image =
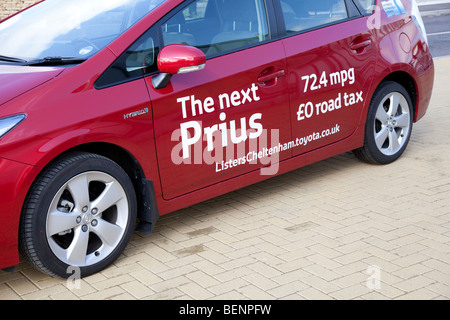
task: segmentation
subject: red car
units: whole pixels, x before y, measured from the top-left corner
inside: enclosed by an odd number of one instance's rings
[[[69,277],[76,267],[82,277],[104,269],[122,253],[135,229],[151,233],[159,216],[193,204],[352,149],[356,156],[370,163],[387,164],[397,159],[407,146],[414,123],[424,115],[429,104],[434,78],[434,67],[422,21],[415,0],[323,0],[319,1],[277,0],[46,0],[0,22],[0,268],[10,268],[19,263],[19,248],[32,265],[53,276]]]

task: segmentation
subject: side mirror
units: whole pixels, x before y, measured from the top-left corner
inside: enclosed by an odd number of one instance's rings
[[[160,74],[152,78],[152,83],[155,89],[160,89],[166,87],[172,76],[176,74],[187,73],[203,69],[205,67],[206,59],[205,54],[199,49],[188,45],[176,44],[173,44],[163,47],[158,56],[157,63]]]

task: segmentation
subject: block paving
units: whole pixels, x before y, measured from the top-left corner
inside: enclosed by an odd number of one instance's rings
[[[190,300],[317,299],[347,300],[352,299],[450,299],[450,95],[448,88],[450,57],[436,59],[436,79],[430,108],[425,117],[415,125],[410,143],[404,155],[395,163],[385,166],[368,165],[359,161],[349,152],[161,217],[152,236],[135,232],[131,242],[124,253],[113,265],[102,272],[75,282],[52,278],[34,270],[24,259],[12,274],[0,270],[0,300],[100,300],[105,299],[158,300],[186,299]]]

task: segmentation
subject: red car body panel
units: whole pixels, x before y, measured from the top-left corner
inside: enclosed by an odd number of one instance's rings
[[[286,49],[290,78],[291,114],[299,113],[297,117],[292,117],[293,137],[302,137],[339,125],[339,132],[311,142],[302,148],[297,148],[293,155],[298,155],[346,138],[352,135],[360,124],[361,115],[366,112],[367,103],[357,102],[356,95],[360,94],[362,101],[370,100],[369,92],[371,87],[378,55],[376,44],[376,33],[367,26],[367,19],[363,17],[321,29],[315,30],[308,33],[290,37],[283,40]],[[353,46],[365,42],[369,43],[360,50],[352,50]],[[350,101],[350,95],[355,95],[355,101]],[[301,39],[302,46],[299,51],[298,44]],[[321,84],[320,79],[324,80]]]
[[[397,19],[392,22],[387,18],[383,17],[381,23],[382,27],[378,32],[379,53],[382,55],[377,64],[375,83],[379,83],[389,75],[399,71],[412,77],[418,94],[416,102],[415,116],[414,121],[418,121],[425,113],[430,101],[432,89],[434,81],[434,64],[428,48],[415,24],[409,16],[405,15],[402,19]],[[401,43],[406,40],[406,45]],[[406,10],[410,10],[409,6]]]
[[[216,165],[205,166],[202,162],[206,160],[207,144],[204,140],[193,146],[188,158],[182,159],[178,130],[182,124],[201,119],[203,130],[216,124],[223,124],[229,129],[233,122],[236,130],[249,127],[252,117],[266,129],[279,129],[279,138],[282,142],[290,140],[291,132],[285,121],[289,116],[289,97],[286,91],[287,85],[287,77],[279,78],[277,85],[265,85],[257,87],[258,76],[268,70],[286,70],[283,43],[276,41],[230,55],[226,55],[208,60],[206,69],[179,77],[173,77],[169,86],[161,90],[156,90],[148,85],[152,102],[161,185],[164,199],[172,199],[247,172],[259,169],[261,165],[247,163],[226,169],[222,161],[229,161],[230,157],[225,154],[213,155]],[[193,116],[192,104],[196,110],[209,98],[215,102],[210,113],[204,111],[200,115],[198,109]],[[236,145],[237,148],[249,152],[250,138]],[[226,100],[236,93],[236,106]],[[186,105],[186,118],[182,113],[183,102],[177,102],[177,98],[183,100]],[[290,151],[280,154],[280,159],[290,158]],[[216,150],[227,149],[220,143],[216,143]],[[173,157],[181,163],[173,166]],[[234,151],[235,146],[230,144],[232,153],[237,157]],[[220,115],[225,116],[221,120]],[[216,137],[220,140],[220,135]]]
[[[18,230],[20,214],[27,191],[32,182],[31,177],[39,172],[37,168],[21,163],[0,158],[1,182],[2,188],[0,194],[0,203],[2,204],[1,213],[0,244],[0,267],[4,268],[16,265],[19,261],[18,250]]]
[[[30,90],[47,81],[48,81],[57,76],[63,71],[61,68],[42,68],[38,69],[29,67],[5,66],[0,71],[0,83],[2,84],[0,88],[0,105],[1,105],[24,93],[22,88],[26,87]]]
[[[173,76],[167,88],[157,90],[152,87],[151,76],[98,90],[94,86],[95,81],[136,39],[182,1],[170,0],[162,4],[104,49],[80,65],[69,68],[18,67],[0,66],[0,118],[19,113],[27,114],[27,119],[0,140],[0,269],[13,266],[19,263],[18,240],[20,216],[25,197],[42,169],[58,156],[69,150],[95,144],[110,145],[126,151],[139,165],[146,179],[153,181],[156,204],[161,215],[254,183],[271,177],[261,174],[260,168],[272,164],[280,174],[362,146],[364,142],[364,129],[369,102],[378,84],[384,79],[401,74],[411,79],[416,93],[415,122],[424,115],[429,104],[434,76],[433,61],[426,43],[408,14],[388,18],[378,2],[373,16],[378,19],[379,25],[369,29],[367,22],[371,17],[365,16],[298,35],[283,38],[241,51],[207,60],[205,69],[189,74]],[[197,119],[190,108],[192,102],[205,104],[207,97],[215,99],[216,105],[202,115],[202,129],[224,122],[229,129],[231,121],[239,128],[256,114],[253,124],[259,124],[270,133],[278,134],[279,142],[283,143],[340,125],[340,132],[312,142],[302,148],[290,148],[282,152],[272,163],[235,165],[225,169],[222,164],[195,164],[194,152],[186,159],[181,158],[182,150],[174,133],[182,123]],[[329,111],[299,120],[299,106],[310,101],[314,104],[339,99],[344,104],[344,93],[359,93],[362,100],[334,112]],[[344,90],[336,83],[317,94],[311,93],[311,86],[306,87],[306,79],[312,74],[329,76],[337,72],[347,71],[347,80],[352,68],[354,73],[354,82]],[[241,103],[227,109],[225,117],[221,113],[217,98],[224,93],[230,95],[236,91]],[[251,138],[237,145],[247,151],[251,149]],[[126,116],[140,110],[146,110],[138,118]],[[183,116],[180,99],[186,103],[187,115]],[[173,165],[174,149],[178,154],[179,165]],[[199,151],[205,150],[208,142],[200,141]],[[408,0],[403,2],[408,13],[411,9]],[[361,47],[351,47],[361,43],[369,43]],[[233,159],[225,156],[224,161]]]

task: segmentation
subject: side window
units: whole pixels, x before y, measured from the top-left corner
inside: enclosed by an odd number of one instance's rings
[[[363,13],[368,14],[373,12],[375,3],[375,0],[354,0],[354,2],[358,4],[359,2],[360,7],[363,12]]]
[[[248,47],[265,41],[269,39],[269,32],[265,5],[263,0],[197,0],[170,18],[167,22],[162,25],[162,32],[164,45],[173,44],[186,44],[194,46],[203,51],[207,57]]]
[[[152,28],[145,33],[119,57],[98,79],[94,85],[98,88],[102,88],[121,83],[137,79],[149,74],[157,71],[157,66],[156,61],[159,50],[157,43],[157,38],[153,28]]]
[[[346,7],[345,0],[315,0],[311,1],[295,0],[281,0],[282,9],[286,26],[287,35],[300,32],[304,30],[317,27],[345,19],[349,17]]]

